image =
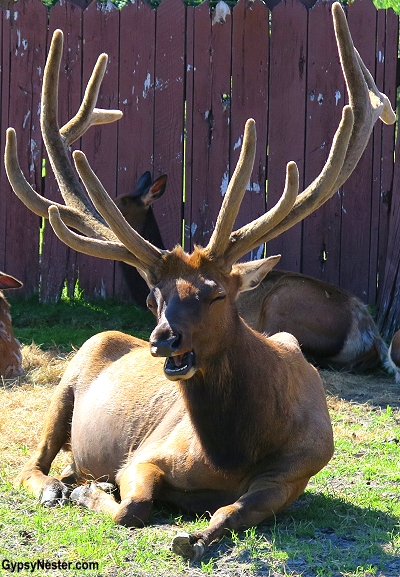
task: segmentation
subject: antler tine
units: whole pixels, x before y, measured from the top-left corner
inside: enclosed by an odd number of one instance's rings
[[[254,161],[256,145],[256,128],[254,119],[248,119],[245,126],[244,136],[240,156],[233,175],[230,181],[220,210],[218,215],[216,224],[206,250],[215,257],[223,256],[228,246],[231,232],[235,221],[252,172]]]
[[[230,237],[229,245],[224,256],[230,264],[259,245],[272,239],[302,220],[330,198],[343,184],[348,179],[358,162],[367,144],[376,120],[380,117],[386,124],[392,124],[396,118],[388,98],[378,90],[372,77],[354,47],[344,12],[340,4],[336,2],[332,7],[332,12],[339,54],[351,105],[344,107],[341,122],[336,132],[327,162],[321,173],[297,198],[291,211],[279,221],[270,217],[270,211],[252,223],[232,233]]]
[[[47,200],[36,192],[27,181],[24,176],[19,164],[17,152],[17,140],[14,128],[8,128],[6,132],[6,141],[4,158],[6,173],[10,183],[15,193],[30,210],[41,217],[48,218],[48,210],[51,205],[56,205],[60,212],[65,223],[85,234],[91,235],[92,227],[85,225],[85,221],[83,221],[79,212],[75,209]]]
[[[59,207],[55,205],[51,205],[48,211],[49,221],[54,231],[60,240],[73,249],[88,255],[100,258],[123,261],[141,269],[142,263],[124,247],[121,243],[110,241],[90,238],[78,234],[70,230],[63,221],[60,214]]]
[[[95,108],[101,84],[105,73],[108,60],[108,55],[103,53],[99,56],[88,83],[85,92],[81,105],[76,115],[67,123],[61,128],[60,133],[64,140],[66,146],[69,146],[81,137],[91,126],[111,123],[120,119],[123,115],[122,111],[118,110],[108,110]]]
[[[112,200],[91,168],[84,153],[80,151],[75,151],[73,155],[76,168],[95,207],[103,217],[122,244],[131,253],[142,263],[152,268],[157,267],[161,259],[163,252],[141,236],[137,231],[130,226],[116,205]]]
[[[230,239],[230,244],[225,253],[224,258],[229,267],[240,258],[244,253],[262,243],[257,240],[264,234],[265,228],[272,228],[282,221],[289,213],[292,209],[297,198],[299,186],[299,175],[298,168],[295,162],[289,162],[286,171],[286,177],[284,191],[280,199],[276,205],[265,214],[231,234]],[[247,246],[252,248],[245,249]]]
[[[74,209],[81,213],[81,221],[84,222],[85,231],[89,229],[91,235],[97,238],[115,241],[115,236],[96,212],[86,196],[73,169],[67,149],[67,144],[84,133],[93,122],[93,115],[90,110],[97,98],[98,93],[107,62],[107,55],[102,55],[96,64],[87,88],[84,100],[76,116],[64,127],[62,136],[58,123],[58,95],[59,73],[63,47],[63,34],[61,30],[56,30],[53,36],[44,72],[42,94],[41,119],[42,134],[51,165],[62,195],[68,208]],[[94,117],[98,120],[99,115],[95,113]],[[81,225],[77,230],[82,230]],[[110,117],[114,114],[113,110]]]

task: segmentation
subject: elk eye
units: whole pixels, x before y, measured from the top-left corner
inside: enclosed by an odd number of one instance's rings
[[[222,293],[221,294],[215,295],[212,299],[210,303],[210,306],[215,303],[219,301],[221,301],[225,299],[226,298],[226,294]]]
[[[157,314],[157,305],[156,300],[155,300],[153,295],[150,293],[147,299],[146,303],[148,308],[153,314]]]

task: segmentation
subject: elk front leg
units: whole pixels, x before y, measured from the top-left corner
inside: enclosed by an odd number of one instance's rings
[[[91,510],[104,513],[112,517],[115,523],[129,527],[144,527],[151,513],[154,499],[162,482],[164,474],[156,465],[145,463],[144,464],[128,465],[117,475],[117,482],[120,492],[121,499],[119,503],[113,495],[104,491],[101,486],[94,483],[77,487],[71,494],[71,500]]]
[[[15,485],[24,487],[36,496],[41,498],[41,503],[48,506],[52,506],[59,503],[64,503],[68,496],[69,490],[61,480],[63,479],[47,476],[54,459],[63,446],[68,442],[70,435],[70,426],[73,408],[73,391],[69,384],[61,382],[55,390],[48,409],[40,442],[36,450],[15,480]]]
[[[248,491],[233,504],[218,509],[211,518],[209,526],[202,532],[191,534],[181,532],[174,537],[171,548],[173,552],[192,561],[199,561],[211,543],[222,536],[228,531],[235,531],[239,529],[254,526],[277,513],[295,500],[304,490],[308,482],[308,478],[292,483],[267,481],[260,479],[252,483]]]

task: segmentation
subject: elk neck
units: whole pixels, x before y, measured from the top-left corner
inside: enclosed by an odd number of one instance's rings
[[[195,373],[191,379],[179,382],[179,387],[192,422],[209,461],[214,467],[228,470],[247,467],[274,453],[276,444],[286,434],[284,421],[281,430],[275,424],[287,414],[290,403],[287,397],[286,384],[290,381],[282,375],[282,368],[278,379],[279,353],[274,346],[269,346],[265,338],[251,330],[239,316],[235,307],[232,330],[234,338],[210,360],[206,368]],[[274,422],[274,436],[267,435],[265,431],[272,427]]]

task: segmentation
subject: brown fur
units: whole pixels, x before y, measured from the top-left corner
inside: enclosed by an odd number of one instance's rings
[[[284,331],[293,334],[298,340],[303,352],[308,358],[322,367],[329,367],[339,370],[349,370],[364,371],[374,368],[385,360],[387,353],[387,347],[380,335],[377,327],[366,306],[357,298],[341,288],[305,275],[283,271],[272,271],[254,291],[241,293],[238,298],[238,308],[241,315],[252,327],[261,332],[268,334]]]
[[[178,536],[175,546],[176,551],[194,557],[201,555],[210,542],[222,535],[224,530],[257,524],[285,507],[300,495],[310,478],[328,462],[333,452],[332,431],[322,384],[317,371],[306,362],[293,336],[282,334],[267,338],[249,328],[237,313],[235,302],[241,278],[235,269],[230,275],[224,274],[201,248],[188,256],[179,248],[163,257],[163,271],[149,298],[151,308],[157,317],[157,325],[149,339],[154,355],[161,341],[179,335],[179,343],[171,343],[173,359],[194,350],[196,369],[192,377],[170,381],[163,374],[163,359],[150,357],[147,343],[118,332],[101,333],[88,341],[71,361],[55,394],[47,415],[42,439],[37,450],[19,476],[19,482],[48,502],[58,501],[65,491],[60,481],[47,476],[52,460],[64,445],[70,441],[73,461],[66,480],[70,482],[72,470],[74,479],[109,481],[119,486],[120,502],[93,484],[76,489],[71,497],[88,508],[110,514],[116,522],[129,526],[140,526],[147,521],[155,498],[192,511],[214,511],[209,528],[189,540],[192,544],[182,552]]]
[[[387,361],[386,365],[388,369],[395,373],[395,377],[396,383],[400,384],[400,330],[397,330],[393,336],[389,347]]]
[[[14,335],[10,313],[10,307],[3,293],[0,290],[0,376],[6,378],[13,378],[23,374],[22,366],[21,345]],[[21,287],[22,283],[13,277],[4,273],[0,272],[0,289],[4,290],[8,289]]]

